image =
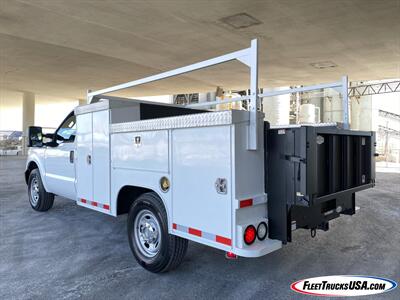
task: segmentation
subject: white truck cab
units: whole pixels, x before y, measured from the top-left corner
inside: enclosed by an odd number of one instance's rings
[[[47,135],[48,143],[39,142],[33,147],[29,147],[27,170],[31,170],[36,167],[42,174],[42,183],[48,192],[54,194],[71,199],[76,199],[75,176],[75,167],[73,159],[75,147],[76,127],[76,118],[74,112],[71,112],[62,122],[53,135]]]
[[[71,199],[81,206],[113,216],[128,213],[128,240],[134,256],[145,269],[154,272],[165,272],[178,266],[184,257],[189,240],[223,250],[231,256],[258,257],[279,249],[284,244],[291,241],[291,231],[299,228],[327,230],[329,221],[343,214],[355,214],[355,192],[374,185],[374,135],[370,132],[357,132],[339,128],[334,124],[287,126],[283,128],[271,128],[259,109],[259,99],[270,95],[257,94],[256,73],[256,42],[250,48],[172,71],[95,92],[88,92],[89,104],[76,107],[53,134],[44,136],[51,141],[45,142],[40,127],[29,127],[29,152],[25,174],[30,204],[36,211],[46,211],[52,207],[55,195]],[[197,107],[217,104],[213,102],[186,107],[107,96],[109,92],[181,74],[234,59],[249,65],[252,76],[251,86],[255,93],[225,102],[250,100],[249,111],[241,110],[214,111],[197,109]],[[360,158],[355,165],[352,161],[353,155]],[[337,86],[342,83],[334,83],[326,86]],[[309,89],[320,89],[321,85]],[[333,155],[339,151],[344,155]]]

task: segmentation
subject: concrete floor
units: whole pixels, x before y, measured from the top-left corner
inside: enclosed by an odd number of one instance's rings
[[[57,197],[53,208],[46,213],[37,213],[30,208],[27,198],[26,186],[22,175],[25,162],[23,158],[0,157],[0,299],[50,299],[71,298],[108,299],[113,298],[146,299],[179,298],[289,299],[307,297],[292,292],[289,287],[291,283],[299,279],[317,276],[339,274],[357,274],[383,276],[400,282],[400,196],[400,174],[377,173],[377,187],[357,194],[357,205],[362,207],[354,217],[344,216],[331,222],[331,231],[317,233],[316,239],[311,239],[309,231],[301,230],[294,233],[294,242],[275,252],[262,258],[231,261],[225,260],[223,252],[194,243],[190,243],[187,255],[182,265],[176,271],[160,275],[149,273],[138,266],[130,252],[126,235],[126,216],[114,218],[77,206],[74,202]],[[400,299],[400,288],[393,291],[370,299]]]

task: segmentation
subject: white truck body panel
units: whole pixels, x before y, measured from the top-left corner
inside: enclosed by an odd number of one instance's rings
[[[156,192],[162,200],[167,211],[169,232],[176,235],[220,249],[249,257],[262,255],[282,247],[280,241],[265,239],[248,246],[243,243],[243,231],[246,226],[268,220],[266,197],[264,193],[264,164],[263,133],[259,133],[257,150],[248,151],[248,138],[249,113],[245,111],[208,112],[195,114],[127,122],[131,118],[139,119],[137,102],[101,99],[99,102],[79,107],[75,111],[77,125],[75,142],[61,143],[55,147],[31,148],[28,161],[36,161],[43,178],[43,183],[47,191],[76,200],[79,205],[114,216],[118,214],[118,195],[123,188],[128,186],[145,188]],[[171,181],[171,188],[165,192],[161,190],[160,179],[165,176]],[[253,207],[240,208],[239,202],[245,198],[253,198]],[[70,151],[74,151],[74,162],[70,163]]]
[[[259,256],[280,248],[282,242],[275,240],[256,241],[251,247],[242,242],[244,228],[251,224],[256,225],[262,221],[268,222],[267,215],[266,195],[264,193],[264,157],[263,134],[260,129],[258,150],[247,151],[249,113],[244,111],[223,111],[123,123],[111,124],[111,214],[116,216],[118,192],[125,186],[140,186],[154,191],[161,197],[167,210],[170,233],[227,251],[232,251],[243,256]],[[163,175],[170,179],[171,187],[166,193],[160,189],[160,179]],[[218,179],[226,179],[227,186],[226,193],[217,193],[216,184]],[[254,207],[239,208],[239,200],[254,198]],[[243,184],[237,181],[243,179]]]
[[[70,142],[61,142],[58,147],[47,147],[45,150],[45,161],[44,159],[46,181],[49,188],[49,191],[55,194],[74,199],[76,195],[75,184],[75,168],[74,164],[70,162],[70,151],[73,151],[75,147],[75,144]]]
[[[49,185],[47,183],[47,179],[45,175],[46,174],[45,163],[45,157],[46,147],[36,148],[38,147],[32,147],[28,149],[28,156],[25,169],[27,170],[29,166],[29,164],[33,163],[36,164],[39,170],[40,174],[42,174],[42,182],[46,190],[49,191],[51,190]],[[75,196],[72,198],[70,199],[75,199]]]

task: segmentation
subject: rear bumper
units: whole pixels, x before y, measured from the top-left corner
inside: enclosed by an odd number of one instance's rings
[[[252,245],[247,248],[233,248],[233,253],[239,256],[252,258],[253,257],[260,257],[277,250],[281,248],[282,246],[282,242],[278,240],[273,240],[267,239],[261,242],[259,242],[259,241],[253,245]]]

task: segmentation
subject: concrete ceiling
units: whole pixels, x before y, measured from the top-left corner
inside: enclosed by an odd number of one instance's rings
[[[337,0],[333,1],[315,0],[270,1],[266,0],[243,1],[213,0],[185,1],[181,0],[153,1],[26,0],[0,0],[0,64],[1,89],[25,91],[71,98],[84,98],[87,89],[97,89],[147,76],[247,47],[252,38],[258,38],[260,43],[260,86],[278,86],[306,84],[333,81],[346,74],[354,81],[400,77],[400,0]],[[248,88],[247,68],[236,61],[228,64],[124,92],[128,96],[169,94],[181,92],[215,90],[216,86],[234,89]],[[244,12],[258,20],[260,24],[245,28],[235,28],[223,22],[224,18]],[[312,67],[312,63],[330,61],[337,65],[333,68],[319,69]]]

